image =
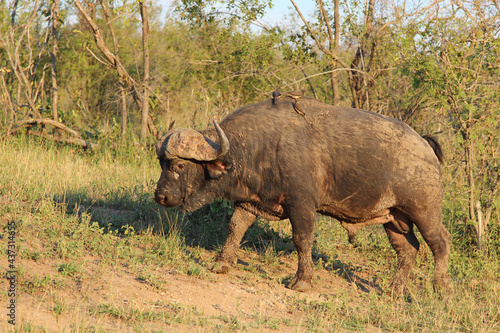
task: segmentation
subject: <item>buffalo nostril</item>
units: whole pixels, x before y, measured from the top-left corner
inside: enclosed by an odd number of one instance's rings
[[[159,204],[166,207],[172,207],[176,206],[180,204],[180,199],[172,194],[163,192],[156,191],[155,194],[155,201]]]
[[[164,205],[167,200],[166,201],[166,196],[164,194],[156,193],[155,194],[155,200],[158,204],[163,205]]]

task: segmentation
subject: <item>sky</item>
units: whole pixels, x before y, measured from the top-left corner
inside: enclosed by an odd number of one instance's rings
[[[272,24],[281,22],[286,15],[291,12],[295,13],[295,10],[290,0],[273,0],[274,5],[266,14],[263,19],[264,22]],[[302,1],[296,0],[297,5],[303,14],[307,18],[312,16],[315,6],[315,1],[311,0]]]

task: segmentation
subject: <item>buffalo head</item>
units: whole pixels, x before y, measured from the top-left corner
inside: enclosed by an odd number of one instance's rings
[[[215,128],[219,139],[219,144],[213,141],[202,133],[191,129],[173,130],[168,131],[159,141],[156,146],[156,151],[162,170],[155,193],[155,201],[161,205],[168,207],[180,206],[183,211],[193,211],[214,199],[215,193],[213,182],[222,176],[229,168],[229,163],[224,160],[229,151],[230,145],[225,134],[214,119]]]

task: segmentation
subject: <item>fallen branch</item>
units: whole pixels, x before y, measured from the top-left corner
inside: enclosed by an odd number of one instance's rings
[[[28,127],[35,125],[50,125],[62,130],[70,134],[78,139],[81,139],[81,135],[75,131],[71,129],[59,122],[53,120],[49,118],[41,118],[39,119],[29,119],[18,122],[16,127],[8,131],[5,136],[9,136],[22,129]]]
[[[21,121],[12,125],[10,130],[4,135],[4,138],[12,135],[20,130],[27,128],[30,129],[31,127],[36,125],[41,126],[49,125],[54,127],[71,135],[70,137],[56,136],[41,132],[33,131],[28,131],[28,134],[41,137],[52,140],[58,142],[70,144],[79,146],[84,148],[94,150],[102,148],[100,145],[84,140],[79,133],[73,130],[61,123],[49,118],[41,118],[39,119],[29,119]]]
[[[58,142],[63,143],[79,146],[83,147],[81,148],[89,149],[93,151],[98,150],[102,148],[99,144],[97,144],[78,138],[62,137],[58,137],[44,133],[41,132],[29,131],[29,134]]]

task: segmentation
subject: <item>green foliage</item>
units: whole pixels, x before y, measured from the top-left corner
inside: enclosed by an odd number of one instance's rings
[[[414,28],[412,37],[415,41],[414,51],[406,56],[406,72],[412,77],[413,87],[426,103],[438,109],[448,120],[445,124],[451,144],[448,148],[451,156],[449,163],[450,171],[453,170],[453,178],[448,178],[446,172],[444,178],[451,181],[445,186],[449,188],[447,194],[450,201],[445,206],[454,205],[447,210],[445,217],[461,242],[469,244],[473,241],[477,226],[476,218],[470,213],[464,216],[463,211],[474,211],[478,200],[485,211],[489,211],[484,218],[494,210],[498,210],[497,200],[500,159],[498,128],[500,121],[499,85],[494,83],[494,77],[499,73],[493,59],[500,53],[495,29],[488,25],[489,20],[493,19],[493,14],[484,15],[484,8],[475,7],[466,15],[445,14],[447,19],[438,19],[431,21],[423,21]],[[462,187],[468,188],[468,206],[453,201],[452,196],[456,199],[465,198],[458,193]],[[471,15],[482,19],[471,21]],[[456,167],[464,161],[466,167]]]
[[[272,7],[272,0],[261,1],[259,0],[231,0],[227,1],[213,0],[209,1],[191,0],[182,0],[176,9],[182,18],[188,22],[201,26],[205,24],[213,24],[217,22],[222,22],[229,27],[236,27],[247,28],[256,20],[263,16],[267,8]]]
[[[310,62],[315,62],[318,57],[318,55],[314,47],[308,39],[307,32],[302,31],[298,33],[293,33],[288,36],[289,42],[281,46],[283,54],[283,58],[288,61],[295,63],[298,65],[302,65],[306,64]]]
[[[211,249],[221,247],[227,236],[227,224],[233,209],[232,204],[225,201],[217,201],[204,207],[186,216],[188,222],[183,229],[183,235],[185,235],[187,243],[193,246],[198,246]]]
[[[67,276],[74,277],[78,271],[78,269],[74,263],[64,263],[59,266],[58,270],[63,276]]]

